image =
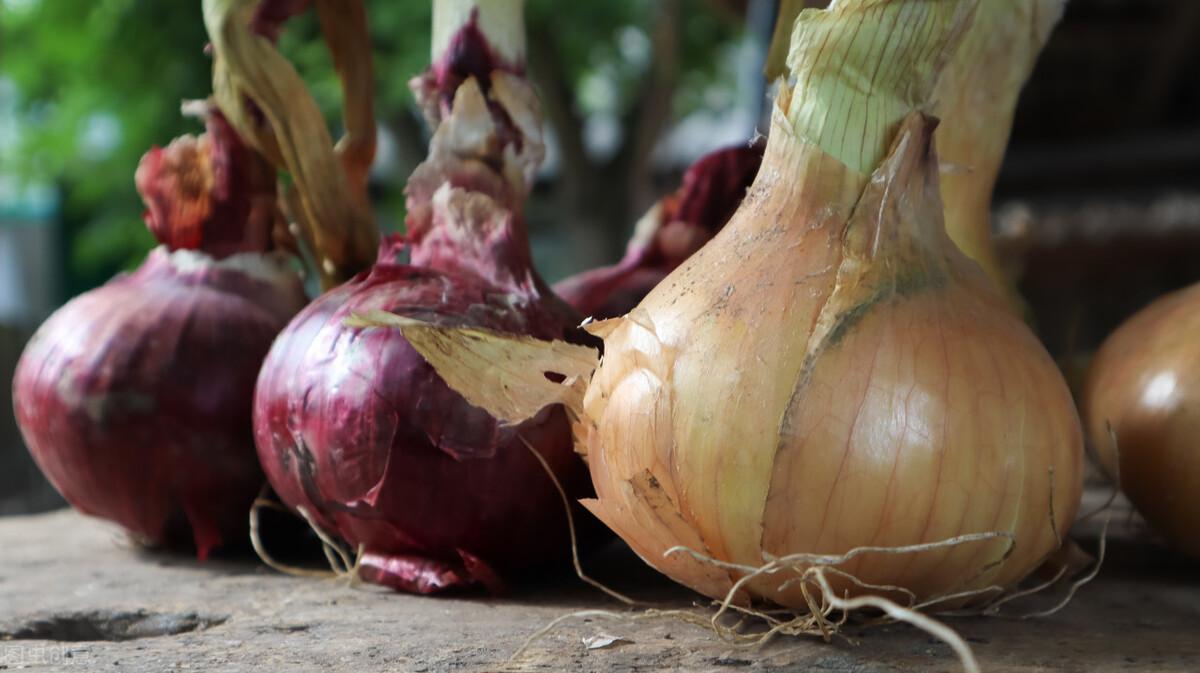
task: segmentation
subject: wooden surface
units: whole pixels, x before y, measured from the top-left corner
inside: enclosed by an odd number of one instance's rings
[[[782,638],[761,649],[740,649],[723,643],[703,628],[667,620],[573,618],[535,643],[519,661],[506,661],[528,636],[555,618],[578,610],[621,608],[571,577],[554,578],[503,599],[468,596],[429,598],[280,575],[248,559],[198,562],[134,549],[115,528],[66,510],[42,515],[0,519],[0,670],[174,671],[410,671],[416,673],[463,671],[801,671],[848,672],[961,670],[947,646],[907,626],[849,630],[830,645],[815,639]],[[971,645],[986,671],[1200,671],[1200,564],[1170,554],[1120,516],[1109,539],[1109,556],[1097,581],[1083,588],[1067,609],[1044,619],[976,618],[947,620]],[[621,545],[615,545],[588,560],[595,576],[632,595],[673,607],[688,607],[699,599],[654,574]],[[629,640],[599,649],[587,649],[584,638],[614,636]],[[1079,536],[1085,547],[1095,549],[1095,531],[1092,527]],[[1047,605],[1058,595],[1021,604],[1026,610]]]

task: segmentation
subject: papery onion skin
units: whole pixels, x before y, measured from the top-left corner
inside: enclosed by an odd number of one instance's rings
[[[248,252],[217,262],[199,252],[169,252],[162,246],[152,252],[141,267],[75,299],[56,311],[38,330],[21,356],[13,383],[15,415],[26,443],[37,464],[66,500],[83,513],[115,521],[146,542],[157,545],[183,543],[189,526],[197,555],[203,560],[216,546],[244,539],[248,508],[263,483],[251,439],[251,403],[257,369],[277,332],[306,300],[298,279],[282,259]]]
[[[965,534],[995,532],[1012,535],[1013,548],[1002,538],[898,555],[872,552],[836,566],[866,585],[832,574],[828,578],[838,594],[879,593],[919,601],[993,585],[1009,590],[1059,546],[1078,506],[1082,487],[1082,434],[1071,396],[1054,363],[1026,326],[1013,317],[978,266],[966,259],[945,234],[930,122],[913,112],[904,117],[882,164],[871,157],[886,136],[880,131],[848,145],[836,131],[840,110],[785,86],[780,95],[763,165],[745,202],[718,236],[658,285],[630,315],[592,326],[606,347],[583,404],[586,452],[598,499],[584,503],[654,567],[707,596],[723,599],[739,574],[668,550],[679,545],[716,560],[755,567],[792,553],[839,554],[861,547],[896,547],[937,542]],[[806,14],[830,33],[869,22],[893,26],[890,63],[920,63],[903,48],[934,58],[938,46],[910,36],[933,25],[952,33],[945,14],[966,7],[932,3],[875,3],[894,14],[870,15],[865,3],[841,2],[836,14]],[[810,608],[792,572],[759,577],[740,595],[797,609]],[[903,113],[917,87],[898,87],[886,106],[873,106],[876,120]],[[800,67],[825,68],[798,51]],[[837,53],[838,68],[864,67]],[[867,47],[853,57],[882,58]],[[807,42],[814,49],[833,40],[822,38]],[[869,177],[853,167],[878,167]]]
[[[1200,336],[1200,285],[1193,285],[1160,298],[1125,322],[1102,344],[1090,366],[1081,401],[1089,438],[1102,467],[1119,485],[1153,528],[1180,550],[1200,559]]]
[[[623,315],[636,306],[648,292],[689,256],[710,240],[736,210],[759,168],[765,143],[760,141],[752,145],[727,148],[709,153],[692,164],[684,174],[680,188],[662,199],[639,221],[622,260],[616,264],[586,271],[562,280],[554,285],[554,291],[580,313],[598,320]]]

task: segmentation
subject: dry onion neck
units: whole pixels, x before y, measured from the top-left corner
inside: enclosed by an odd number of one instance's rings
[[[839,2],[827,10],[804,10],[794,25],[787,61],[792,86],[780,92],[776,109],[786,113],[788,134],[772,134],[767,146],[784,143],[809,148],[789,150],[812,157],[820,153],[835,159],[860,176],[869,176],[887,155],[901,121],[911,112],[926,107],[941,71],[956,50],[974,12],[976,2],[944,2],[918,0],[907,2],[877,3],[872,9],[859,2]]]
[[[370,265],[375,256],[378,238],[367,196],[367,175],[376,150],[370,46],[362,0],[315,0],[315,5],[343,87],[343,120],[347,131],[335,147],[322,116],[299,74],[260,31],[273,35],[279,28],[259,14],[260,0],[204,0],[204,19],[214,51],[213,90],[218,105],[241,136],[279,170],[287,171],[293,182],[285,198],[299,237],[313,255],[323,287],[330,288]],[[279,3],[279,11],[266,18],[277,21],[302,7],[296,3]]]
[[[279,217],[275,202],[275,177],[271,167],[244,144],[220,112],[208,103],[184,106],[203,117],[207,131],[198,137],[181,136],[164,148],[154,147],[144,155],[137,169],[135,181],[147,208],[144,218],[147,226],[158,241],[173,251],[181,249],[201,251],[219,259],[240,252],[265,252],[271,248],[271,236]]]
[[[413,172],[406,187],[407,225],[406,241],[411,247],[412,265],[455,273],[467,272],[481,275],[490,282],[520,294],[553,295],[533,267],[523,207],[544,154],[539,104],[532,88],[524,77],[524,35],[520,1],[480,2],[473,0],[442,0],[434,4],[433,64],[421,75],[412,79],[409,85],[434,130],[427,159]]]

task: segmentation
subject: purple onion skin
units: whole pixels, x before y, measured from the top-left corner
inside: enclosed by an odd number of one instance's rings
[[[617,264],[584,271],[554,284],[553,291],[579,313],[599,320],[625,315],[639,304],[659,282],[716,234],[736,211],[759,169],[766,142],[759,141],[749,146],[736,146],[713,151],[696,160],[685,172],[679,190],[661,199],[653,230],[637,232],[628,245],[624,256]]]
[[[596,320],[602,320],[628,314],[669,274],[671,270],[645,264],[645,250],[632,250],[617,264],[588,270],[562,280],[554,285],[554,291],[579,312]]]
[[[16,421],[35,461],[64,498],[81,512],[116,522],[148,544],[176,544],[179,524],[189,524],[197,556],[202,559],[225,542],[245,540],[248,510],[263,482],[253,445],[251,422],[252,393],[258,368],[276,334],[306,300],[298,278],[278,283],[255,278],[236,268],[218,265],[199,253],[185,253],[206,261],[180,268],[164,247],[153,251],[139,269],[80,296],[56,311],[32,337],[18,364],[13,386]]]
[[[473,274],[383,262],[322,296],[300,313],[276,340],[259,376],[255,402],[255,434],[261,462],[276,493],[293,509],[303,507],[324,528],[365,551],[360,570],[365,580],[409,592],[430,593],[474,583],[501,592],[506,578],[566,557],[570,550],[567,523],[560,496],[541,465],[517,436],[522,436],[541,453],[572,497],[584,497],[592,491],[585,466],[573,450],[568,418],[558,406],[519,426],[506,428],[451,390],[396,329],[347,327],[342,323],[353,312],[380,309],[440,324],[468,325],[550,339],[563,339],[567,330],[555,304],[498,287]]]

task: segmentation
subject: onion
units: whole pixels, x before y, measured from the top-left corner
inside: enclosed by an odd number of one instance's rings
[[[622,260],[617,264],[587,271],[555,283],[554,291],[583,315],[604,319],[625,314],[639,303],[651,289],[669,273],[716,234],[737,208],[759,168],[764,143],[758,142],[748,147],[732,147],[712,152],[698,159],[684,174],[680,188],[654,205],[639,221]]]
[[[762,167],[745,201],[717,236],[667,277],[627,316],[588,325],[604,342],[604,356],[588,381],[588,349],[433,327],[373,314],[368,322],[397,325],[455,388],[475,403],[514,423],[547,402],[564,401],[578,416],[577,441],[586,455],[597,497],[583,502],[654,568],[710,597],[765,601],[806,612],[814,591],[832,601],[872,593],[933,609],[986,601],[1013,587],[1059,548],[1081,498],[1082,434],[1070,394],[1054,363],[1027,327],[1012,314],[985,274],[945,234],[932,136],[936,122],[924,115],[938,72],[970,23],[974,3],[919,0],[842,0],[826,11],[805,10],[796,21],[788,61],[794,83],[780,88]]]
[[[523,446],[522,437],[544,457],[569,493],[575,496],[588,493],[586,471],[572,449],[570,427],[560,407],[515,427],[507,427],[452,392],[397,331],[348,328],[342,323],[354,313],[377,309],[418,316],[440,324],[469,325],[548,338],[562,338],[569,326],[535,295],[501,284],[483,269],[476,273],[436,266],[420,267],[382,261],[371,270],[319,298],[289,325],[270,352],[259,379],[255,404],[255,430],[261,461],[278,496],[293,509],[304,508],[323,528],[364,549],[359,571],[365,580],[423,594],[477,582],[501,591],[503,576],[562,557],[569,548],[559,495],[535,457]]]
[[[1084,389],[1082,405],[1089,436],[1103,469],[1114,478],[1154,529],[1182,551],[1200,558],[1200,413],[1200,285],[1194,285],[1160,298],[1121,325],[1102,345],[1091,364]]]
[[[739,574],[668,550],[678,544],[720,561],[750,566],[794,553],[841,554],[864,547],[908,547],[996,530],[1012,536],[1014,547],[996,539],[902,555],[864,554],[837,567],[860,583],[831,576],[835,593],[861,594],[865,587],[901,587],[921,601],[993,585],[1011,588],[1059,546],[1081,495],[1081,431],[1069,392],[1054,363],[1026,327],[1010,315],[977,266],[963,256],[945,234],[930,120],[920,114],[941,63],[954,50],[973,3],[843,1],[826,11],[805,11],[796,24],[789,61],[797,88],[780,91],[763,165],[749,195],[722,232],[654,290],[630,316],[594,326],[605,342],[605,355],[584,400],[589,464],[598,498],[587,505],[656,568],[708,596],[722,597]],[[789,607],[805,608],[804,586],[780,572],[747,585],[747,594]],[[843,96],[863,82],[874,82],[857,96]]]
[[[220,115],[211,114],[206,136],[178,139],[164,149],[151,149],[138,168],[137,183],[148,206],[147,225],[162,243],[138,269],[74,299],[54,313],[37,331],[19,360],[13,386],[17,422],[35,460],[58,491],[80,511],[117,522],[148,544],[174,544],[189,530],[199,558],[232,539],[244,539],[247,510],[263,482],[252,442],[251,405],[256,372],[275,335],[306,301],[299,279],[280,253],[265,253],[274,219],[274,174],[241,144]]]
[[[376,266],[317,298],[280,334],[262,368],[255,398],[255,431],[261,462],[275,491],[287,505],[361,551],[357,570],[362,579],[406,591],[428,593],[476,583],[498,592],[510,577],[564,557],[570,550],[566,518],[559,493],[531,448],[543,458],[569,495],[588,495],[587,470],[573,450],[570,425],[562,407],[550,409],[517,426],[506,426],[450,389],[398,331],[346,326],[352,313],[385,310],[446,325],[479,327],[548,339],[563,339],[581,318],[552,293],[533,267],[522,210],[543,151],[536,97],[523,77],[524,47],[519,2],[439,2],[435,4],[434,65],[411,86],[435,128],[428,157],[408,181],[406,236],[384,241]],[[274,137],[312,138],[283,108],[266,115],[294,131]],[[344,192],[325,190],[327,202],[348,198]],[[329,153],[314,164],[328,168],[333,158]]]

